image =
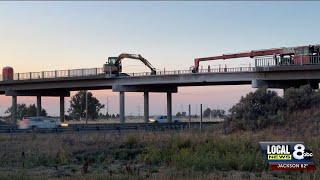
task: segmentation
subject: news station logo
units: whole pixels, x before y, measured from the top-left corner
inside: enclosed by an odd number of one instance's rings
[[[286,171],[301,171],[305,170],[308,171],[312,171],[316,170],[316,167],[313,160],[313,155],[312,151],[305,146],[303,142],[281,142],[276,141],[272,142],[261,142],[259,143],[262,150],[262,152],[266,160],[268,161],[269,167],[271,170]]]

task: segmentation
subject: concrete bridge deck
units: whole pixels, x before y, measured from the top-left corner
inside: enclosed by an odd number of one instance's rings
[[[130,76],[115,77],[111,77],[99,71],[95,73],[83,73],[70,75],[46,76],[41,76],[37,77],[33,73],[27,78],[16,74],[31,74],[29,73],[16,73],[13,80],[5,81],[0,78],[0,92],[10,91],[31,90],[36,90],[63,89],[69,91],[80,90],[85,89],[89,90],[100,89],[112,89],[112,87],[116,85],[131,86],[159,86],[163,85],[182,86],[220,85],[227,85],[250,84],[255,80],[273,81],[314,80],[320,80],[320,65],[297,65],[293,66],[256,67],[221,68],[208,70],[208,69],[201,70],[199,73],[193,73],[189,70],[163,71],[157,72],[156,76],[149,73],[131,73]],[[40,72],[35,74],[42,74]]]

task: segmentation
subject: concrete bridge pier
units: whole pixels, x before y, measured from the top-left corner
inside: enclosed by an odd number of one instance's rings
[[[65,105],[64,96],[60,96],[60,122],[64,122],[65,118]]]
[[[125,93],[124,91],[120,91],[119,93],[120,99],[119,103],[120,105],[120,123],[125,123]]]
[[[54,90],[50,91],[46,90],[31,90],[11,91],[6,91],[5,94],[7,96],[11,96],[12,98],[12,110],[11,115],[12,123],[16,123],[17,119],[17,97],[20,96],[36,96],[37,98],[37,116],[40,116],[41,114],[42,107],[41,103],[41,99],[43,96],[52,97],[60,97],[60,118],[61,122],[63,122],[65,117],[64,116],[64,97],[68,97],[70,96],[70,92],[66,90],[62,89],[63,90]]]
[[[41,116],[42,107],[41,104],[41,97],[39,94],[37,97],[37,110],[36,114],[37,116]]]
[[[16,124],[17,122],[17,96],[12,96],[12,100],[11,113],[11,119],[12,123]]]
[[[167,92],[167,114],[168,122],[172,122],[172,93],[171,92]]]
[[[150,92],[159,93],[167,93],[167,114],[169,122],[172,122],[172,93],[177,93],[177,86],[168,86],[164,87],[154,86],[133,86],[117,85],[113,85],[112,88],[113,92],[119,92],[120,98],[120,122],[123,123],[125,122],[125,92],[143,92],[144,94],[144,121],[145,123],[149,122],[149,94]]]
[[[147,123],[149,122],[149,92],[145,91],[147,92],[144,92],[144,122]]]

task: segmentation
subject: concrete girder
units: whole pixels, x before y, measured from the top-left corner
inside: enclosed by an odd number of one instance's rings
[[[115,92],[166,92],[177,93],[178,91],[178,90],[177,86],[130,86],[114,85],[112,89],[114,93]]]
[[[307,85],[308,84],[314,89],[319,89],[319,81],[317,80],[302,80],[286,81],[268,80],[262,80],[258,79],[252,81],[252,87],[255,88],[260,88],[264,87],[269,88],[273,88],[286,89],[292,87],[298,88],[299,87],[303,85]]]
[[[70,96],[70,92],[69,91],[61,90],[32,90],[30,91],[27,90],[23,91],[6,91],[5,94],[7,96],[42,96],[59,97],[61,96],[68,97]]]

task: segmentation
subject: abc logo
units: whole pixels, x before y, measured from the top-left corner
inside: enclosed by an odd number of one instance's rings
[[[305,152],[305,146],[302,144],[297,144],[294,146],[294,150],[293,154],[292,154],[295,159],[301,160],[305,158],[306,157],[313,157],[313,156],[312,152],[308,153],[310,152]]]

